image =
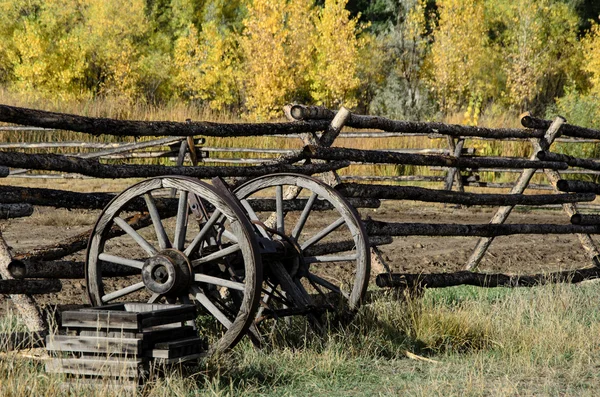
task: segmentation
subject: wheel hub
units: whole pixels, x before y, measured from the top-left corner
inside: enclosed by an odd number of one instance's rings
[[[191,265],[186,255],[177,250],[171,249],[166,249],[154,256],[147,259],[142,268],[142,279],[145,285],[151,292],[159,294],[177,296],[187,291],[193,278],[193,274],[191,269]]]

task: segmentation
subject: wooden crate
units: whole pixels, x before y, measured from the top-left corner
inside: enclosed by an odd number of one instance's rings
[[[152,364],[168,364],[184,362],[202,357],[207,350],[207,343],[199,337],[193,327],[184,323],[196,318],[195,306],[191,305],[174,305],[124,303],[100,307],[63,312],[61,325],[66,335],[49,335],[46,339],[46,347],[55,357],[46,363],[46,372],[70,374],[76,376],[85,376],[142,379],[148,374],[149,368]]]

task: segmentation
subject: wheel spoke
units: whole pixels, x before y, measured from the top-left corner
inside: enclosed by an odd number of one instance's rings
[[[276,227],[277,231],[281,233],[285,233],[284,217],[283,204],[283,185],[277,185],[276,188]]]
[[[198,247],[205,238],[211,229],[214,225],[219,219],[222,215],[220,211],[215,210],[210,218],[202,227],[198,234],[189,245],[184,252],[185,256],[190,256]]]
[[[150,255],[152,256],[157,254],[157,250],[146,240],[138,233],[123,219],[117,216],[113,220],[117,225],[131,237],[133,238],[139,246]]]
[[[220,250],[201,258],[191,261],[192,266],[195,267],[201,264],[210,262],[219,259],[236,252],[240,250],[241,248],[239,244],[236,244]]]
[[[152,220],[153,225],[155,229],[160,248],[163,250],[169,248],[171,248],[171,244],[166,233],[159,214],[153,197],[150,192],[143,195]]]
[[[329,256],[320,256],[304,257],[304,263],[308,264],[317,263],[330,262],[334,262],[353,261],[357,259],[357,254],[351,255]]]
[[[176,226],[174,240],[174,245],[177,250],[182,250],[185,242],[185,238],[187,229],[188,213],[188,192],[184,190],[180,190],[180,193],[178,205],[178,209],[176,221]]]
[[[151,297],[148,301],[147,303],[152,304],[157,302],[162,296],[162,295],[157,293],[153,293]]]
[[[130,259],[125,258],[105,253],[101,253],[97,258],[103,261],[122,265],[130,267],[139,269],[141,270],[144,264],[144,262],[136,260]]]
[[[205,283],[231,288],[237,290],[244,291],[246,286],[242,283],[216,277],[210,276],[203,274],[194,274],[194,281],[199,282]]]
[[[257,215],[252,208],[248,201],[244,199],[245,200],[240,200],[241,203],[244,208],[248,214],[249,217],[251,221],[256,221],[261,222]],[[258,226],[257,227],[258,231],[264,236],[262,237],[271,238],[268,234],[262,227]]]
[[[335,221],[320,231],[315,235],[311,238],[302,244],[301,245],[301,249],[304,250],[319,241],[338,228],[346,222],[342,216]]]
[[[312,192],[310,197],[307,202],[300,217],[297,222],[291,234],[292,238],[297,240],[300,235],[305,224],[307,220],[313,206],[318,196],[316,192]]]
[[[326,280],[312,273],[309,273],[308,276],[309,280],[330,290],[345,297],[347,299],[351,298],[349,294],[343,291],[337,286]]]
[[[192,286],[191,288],[193,293],[196,300],[217,319],[224,326],[228,329],[231,327],[232,323],[222,311],[206,296],[202,290],[196,287]]]
[[[124,288],[105,295],[101,297],[102,302],[106,303],[124,296],[137,291],[145,287],[144,281],[137,283]]]

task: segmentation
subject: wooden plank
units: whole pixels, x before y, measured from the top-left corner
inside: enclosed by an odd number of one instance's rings
[[[171,359],[190,355],[200,353],[207,350],[208,347],[200,337],[193,337],[186,339],[160,343],[156,345],[154,349],[149,352],[149,356],[155,358]]]
[[[46,361],[46,372],[53,373],[58,373],[82,375],[89,375],[134,378],[139,377],[141,372],[141,367],[147,360],[140,358],[126,360],[121,358],[111,357],[85,358],[56,358]]]
[[[46,339],[46,349],[52,351],[98,353],[111,354],[142,355],[142,340],[135,338],[123,338],[91,336],[48,335]]]
[[[122,303],[118,304],[110,305],[99,307],[82,309],[77,311],[65,311],[62,315],[62,327],[68,327],[102,329],[124,329],[141,331],[150,327],[183,322],[195,319],[196,315],[195,306],[191,305],[172,305],[137,303]]]

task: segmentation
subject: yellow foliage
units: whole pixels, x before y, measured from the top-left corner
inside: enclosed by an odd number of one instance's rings
[[[86,44],[91,57],[95,59],[102,71],[103,77],[99,90],[100,94],[123,98],[131,102],[140,97],[140,91],[138,83],[140,79],[140,48],[137,44],[138,39],[146,34],[149,26],[144,11],[145,7],[144,0],[88,0],[85,11],[87,23],[86,28]]]
[[[204,23],[202,31],[199,35],[197,29],[192,25],[188,26],[188,34],[176,40],[174,53],[175,75],[174,79],[179,89],[183,91],[190,99],[200,99],[208,104],[212,110],[222,110],[225,106],[233,104],[239,101],[239,91],[237,85],[240,77],[238,68],[239,60],[235,51],[235,43],[231,33],[221,33],[215,21]]]
[[[306,0],[292,1],[255,0],[248,3],[248,13],[243,23],[245,29],[239,41],[244,57],[246,106],[251,115],[256,118],[268,118],[278,115],[283,104],[290,101],[306,80],[311,51],[310,47],[313,15],[312,1]]]
[[[439,21],[433,33],[434,39],[429,59],[430,74],[428,82],[438,99],[443,110],[447,111],[459,108],[470,94],[478,89],[475,76],[479,74],[478,70],[481,66],[485,56],[486,32],[484,21],[484,5],[482,0],[473,1],[455,0],[441,0],[437,2],[439,14]]]
[[[590,89],[590,93],[597,96],[600,95],[600,25],[594,22],[588,34],[583,38],[582,42],[584,57],[583,70],[589,74],[589,79],[591,87]]]
[[[325,0],[324,7],[320,10],[316,25],[315,47],[316,51],[316,59],[312,72],[311,95],[318,104],[330,107],[338,107],[342,105],[352,107],[356,105],[357,90],[360,84],[358,76],[358,66],[360,62],[359,54],[361,47],[367,43],[358,39],[359,30],[357,26],[358,18],[351,18],[350,13],[345,7],[348,0]]]

